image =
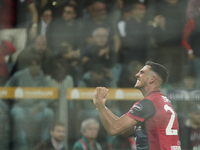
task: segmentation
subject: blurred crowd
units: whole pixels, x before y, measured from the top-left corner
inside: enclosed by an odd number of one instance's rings
[[[200,88],[200,41],[200,0],[0,0],[0,87],[56,87],[60,89],[65,89],[75,87],[91,87],[104,86],[110,88],[133,88],[136,81],[135,75],[148,60],[154,61],[164,65],[170,70],[170,77],[167,83],[162,87],[168,89],[184,89],[191,90]],[[1,122],[5,122],[0,132],[1,149],[16,149],[25,150],[33,147],[40,141],[49,140],[50,137],[49,130],[53,133],[50,124],[57,120],[57,103],[50,101],[26,99],[22,101],[10,100],[11,101],[0,100]],[[91,117],[100,121],[96,110],[91,99],[83,102],[78,101],[69,103],[68,107],[70,112],[69,121],[71,121],[69,136],[71,147],[81,134],[79,131],[80,125],[83,120]],[[112,149],[113,143],[120,144],[122,141],[121,147],[132,144],[132,150],[135,150],[134,142],[131,138],[125,141],[119,137],[113,138],[108,136],[100,124],[99,131],[100,143],[103,148]],[[114,101],[110,101],[107,105],[111,109],[119,116],[129,109],[133,103],[125,103]],[[80,143],[75,145],[80,147]]]

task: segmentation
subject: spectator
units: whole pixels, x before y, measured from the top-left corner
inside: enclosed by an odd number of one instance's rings
[[[48,137],[48,128],[53,118],[54,113],[51,109],[47,107],[48,103],[49,102],[41,100],[23,99],[25,100],[18,101],[11,109],[11,116],[14,122],[14,131],[13,135],[14,145],[14,149],[29,149],[39,141],[37,140],[46,140]],[[48,86],[48,84],[43,73],[41,69],[41,61],[40,57],[32,55],[32,56],[29,60],[29,66],[26,68],[17,72],[10,78],[6,84],[7,88],[8,86],[15,87],[44,87]]]
[[[74,87],[73,78],[70,74],[69,76],[69,64],[65,62],[54,61],[50,63],[52,65],[50,65],[52,70],[50,74],[50,77],[47,77],[47,80],[49,84],[49,86],[54,87],[56,87],[60,89],[63,88],[65,89]]]
[[[15,48],[11,42],[7,40],[3,41],[0,45],[0,86],[4,86],[9,77],[10,74],[8,66],[5,60],[5,56],[13,54],[15,52]]]
[[[20,54],[17,60],[13,70],[12,73],[16,72],[17,71],[21,70],[27,67],[30,59],[33,55],[37,55],[41,58],[42,62],[42,67],[41,65],[43,72],[44,70],[45,75],[50,73],[51,67],[50,69],[49,64],[52,60],[53,58],[53,54],[51,50],[47,47],[47,42],[45,37],[41,35],[38,35],[35,39],[34,43],[31,45],[26,47]]]
[[[186,119],[185,122],[181,122],[180,120],[180,133],[181,149],[184,150],[192,150],[199,149],[200,147],[200,106],[197,102],[197,104],[193,104],[189,109],[189,114],[188,112],[189,118]]]
[[[54,51],[55,54],[59,53],[57,52],[59,48],[62,43],[69,43],[75,50],[80,49],[81,45],[82,27],[81,22],[76,19],[77,14],[76,12],[76,8],[72,5],[68,4],[63,8],[62,18],[57,19],[50,24],[47,31],[46,35],[49,48]]]
[[[116,25],[113,25],[113,24],[109,19],[107,12],[105,3],[101,1],[96,0],[90,5],[89,9],[90,17],[86,18],[84,21],[84,35],[85,41],[84,41],[86,45],[90,44],[93,42],[92,33],[96,28],[101,27],[105,28],[110,32],[109,35],[109,42],[110,40],[113,44],[116,52],[118,52],[120,45],[120,41],[119,36],[118,34]]]
[[[39,145],[38,143],[34,149],[35,150],[66,150],[66,149],[63,143],[65,137],[66,131],[64,123],[60,122],[56,122],[51,126],[50,131],[50,138],[48,140],[40,142]]]
[[[69,76],[70,74],[73,78],[74,85],[75,87],[77,86],[82,74],[82,69],[80,67],[80,50],[74,50],[72,46],[70,45],[72,44],[66,43],[62,43],[59,48],[58,53],[58,55],[54,58],[64,63],[70,64],[69,65]]]
[[[58,88],[60,92],[64,92],[64,95],[66,95],[66,92],[68,88],[72,88],[74,87],[74,83],[73,78],[69,73],[70,71],[70,67],[68,63],[64,61],[57,60],[53,60],[49,65],[51,66],[51,69],[50,76],[47,76],[47,81],[50,87],[56,87]],[[72,114],[74,108],[73,103],[75,102],[71,101],[67,102],[66,100],[66,108],[68,102],[69,109]],[[59,102],[57,103],[56,101],[57,106]]]
[[[122,46],[123,44],[123,46],[120,52],[122,58],[122,63],[129,63],[129,61],[138,61],[142,63],[144,63],[147,59],[147,55],[146,57],[147,51],[146,52],[147,48],[147,23],[145,19],[145,15],[146,11],[145,9],[145,5],[142,3],[137,2],[132,5],[131,13],[131,17],[130,19],[126,18],[127,19],[126,22],[125,32],[126,36],[124,38]]]
[[[113,24],[118,24],[116,23],[120,20],[121,16],[121,10],[123,6],[124,3],[123,0],[110,0],[112,1],[107,1],[107,2],[106,4],[109,10],[108,11],[109,18],[111,19],[111,22],[115,23]]]
[[[186,74],[191,73],[189,72],[194,72],[194,75],[196,79],[195,88],[199,88],[200,84],[200,72],[199,68],[200,62],[200,53],[199,49],[200,45],[199,43],[200,35],[200,26],[199,28],[200,22],[200,16],[195,16],[197,17],[191,18],[189,19],[184,29],[184,33],[182,41],[182,45],[184,46],[187,51],[188,57],[188,61],[186,65]]]
[[[149,23],[150,25],[151,23],[153,32],[152,31],[150,35],[153,40],[151,40],[152,45],[155,53],[155,61],[162,64],[168,68],[171,75],[168,82],[174,86],[175,87],[179,84],[182,78],[183,74],[182,69],[183,71],[184,54],[182,51],[181,41],[183,34],[183,30],[185,22],[185,14],[186,6],[185,1],[177,0],[166,0],[159,3],[149,10],[148,14],[150,15],[148,19],[149,19]]]
[[[49,25],[52,20],[52,10],[49,8],[45,8],[42,12],[42,14],[39,21],[38,28],[38,34],[41,35],[46,36],[46,32]]]
[[[24,48],[26,44],[28,36],[31,40],[36,36],[37,32],[38,14],[35,5],[34,0],[19,0],[15,1],[11,0],[3,0],[1,1],[0,10],[0,18],[1,38],[10,40],[16,48],[16,52],[15,53],[11,55],[10,62],[11,60],[11,66],[15,63],[17,58],[19,54]],[[31,25],[30,29],[28,35],[27,37],[27,29],[30,23]]]
[[[115,64],[116,62],[117,56],[114,47],[109,43],[108,42],[109,33],[107,29],[103,28],[96,28],[93,32],[93,37],[94,43],[90,45],[82,51],[82,58],[81,60],[84,68],[84,72],[88,71],[89,69],[89,65],[95,63],[100,63],[104,65],[104,67],[111,69]]]
[[[184,76],[182,81],[181,84],[180,88],[188,90],[192,90],[195,89],[196,78],[195,78],[193,74],[189,74]]]
[[[127,36],[126,29],[127,21],[131,19],[132,14],[131,13],[132,7],[129,3],[129,5],[124,5],[121,10],[121,18],[118,22],[117,25],[121,41],[121,46],[122,50],[125,45],[124,43],[125,41],[125,37]]]
[[[107,84],[107,87],[116,87],[116,82],[115,84],[114,79],[112,75],[110,70],[106,68],[101,64],[97,63],[99,64],[95,63],[97,64],[91,64],[90,69],[89,71],[84,74],[82,80],[79,82],[78,87],[96,87],[97,85],[102,86],[106,86]]]
[[[98,121],[92,118],[88,118],[88,119],[83,120],[81,124],[81,129],[80,129],[82,136],[80,140],[76,141],[73,147],[73,150],[88,150],[93,149],[98,150],[102,150],[102,148],[100,144],[96,141],[96,137],[97,138],[100,126]]]

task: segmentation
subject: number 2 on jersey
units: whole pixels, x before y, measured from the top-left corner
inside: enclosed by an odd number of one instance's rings
[[[178,134],[176,129],[172,129],[173,124],[175,119],[175,113],[171,107],[166,104],[165,104],[164,108],[167,112],[169,110],[171,112],[171,116],[167,126],[166,129],[166,135],[178,135]]]

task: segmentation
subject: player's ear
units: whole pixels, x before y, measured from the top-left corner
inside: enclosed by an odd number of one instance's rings
[[[154,83],[156,79],[156,76],[152,76],[150,80],[150,84]]]

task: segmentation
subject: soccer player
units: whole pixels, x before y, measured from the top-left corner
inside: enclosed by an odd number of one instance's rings
[[[160,87],[167,81],[168,77],[168,70],[163,66],[154,62],[148,61],[144,67],[136,74],[137,81],[134,87],[141,91],[145,99],[136,102],[128,112],[120,117],[113,114],[105,105],[107,98],[108,92],[109,90],[104,87],[96,87],[93,100],[94,104],[99,112],[100,117],[104,127],[108,133],[112,136],[119,135],[125,136],[129,136],[133,134],[133,132],[136,137],[137,150],[180,150],[179,133],[179,129],[178,124],[177,117],[176,113],[167,97],[160,92]]]

